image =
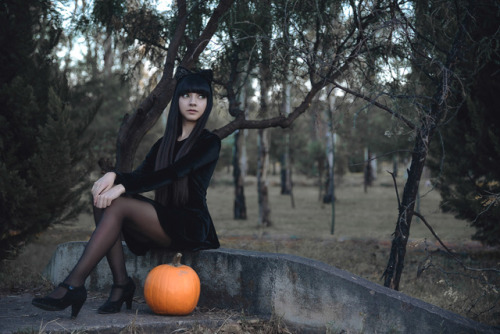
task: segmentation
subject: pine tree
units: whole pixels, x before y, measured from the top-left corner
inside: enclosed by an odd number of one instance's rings
[[[0,41],[8,41],[8,48],[4,48],[0,54],[0,144],[0,258],[13,253],[30,238],[51,225],[74,217],[80,211],[82,188],[88,189],[88,143],[81,139],[95,112],[91,102],[83,108],[72,108],[70,90],[52,57],[53,50],[56,45],[60,31],[57,15],[49,1],[32,1],[20,2],[13,0],[3,2],[0,8],[0,17],[2,24]]]
[[[476,7],[474,28],[470,33],[472,38],[476,43],[471,45],[467,53],[469,62],[461,68],[467,75],[463,83],[464,91],[455,94],[466,94],[465,100],[454,119],[441,130],[443,145],[434,145],[434,157],[431,161],[430,166],[436,178],[436,184],[442,196],[441,206],[444,211],[455,213],[457,218],[469,221],[477,230],[473,238],[489,245],[500,245],[500,118],[498,114],[500,83],[500,51],[498,40],[496,9],[491,6],[484,5]]]

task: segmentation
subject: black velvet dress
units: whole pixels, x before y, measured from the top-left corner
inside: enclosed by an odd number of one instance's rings
[[[131,173],[116,172],[115,184],[122,184],[125,188],[127,195],[131,195],[137,199],[149,202],[153,205],[156,211],[161,225],[167,235],[173,240],[169,249],[194,251],[204,249],[219,248],[219,241],[206,202],[206,192],[218,160],[221,144],[220,138],[204,129],[200,137],[187,154],[168,167],[157,171],[154,170],[157,153],[162,139],[155,143],[140,166]],[[177,207],[173,205],[164,206],[158,202],[138,194],[157,189],[174,181],[188,175],[189,198],[188,203],[182,207]],[[143,255],[151,248],[151,244],[138,242],[133,236],[124,230],[123,235],[129,249],[136,255]],[[182,141],[177,143],[182,146]]]

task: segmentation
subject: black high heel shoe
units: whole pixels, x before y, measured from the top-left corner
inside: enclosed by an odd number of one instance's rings
[[[87,296],[87,292],[84,286],[78,287],[74,287],[69,285],[65,283],[60,283],[59,286],[67,289],[66,293],[63,297],[58,299],[46,296],[42,298],[35,298],[32,300],[32,304],[37,307],[45,310],[52,311],[58,311],[66,309],[70,304],[72,307],[71,318],[76,318],[83,305],[86,300]]]
[[[129,276],[128,281],[125,285],[121,285],[113,284],[111,289],[122,289],[122,294],[120,298],[115,301],[111,301],[112,291],[110,293],[108,300],[98,309],[98,313],[103,314],[109,314],[116,313],[120,312],[123,302],[126,302],[127,309],[131,309],[132,301],[135,291],[136,287],[132,279]]]

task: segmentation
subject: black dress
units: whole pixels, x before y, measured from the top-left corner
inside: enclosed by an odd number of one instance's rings
[[[201,135],[189,152],[171,165],[155,172],[155,162],[161,139],[155,143],[140,166],[131,173],[116,172],[115,184],[121,184],[125,187],[126,193],[137,199],[151,203],[155,208],[161,225],[165,232],[173,241],[168,249],[194,251],[203,249],[216,248],[220,246],[213,222],[210,216],[206,202],[206,192],[218,160],[221,144],[220,137],[204,129]],[[141,193],[157,189],[174,181],[188,175],[189,198],[187,204],[182,207],[177,207],[173,205],[165,206],[158,202],[140,195]],[[129,249],[136,255],[143,255],[151,248],[151,244],[140,242],[124,229],[123,235]]]

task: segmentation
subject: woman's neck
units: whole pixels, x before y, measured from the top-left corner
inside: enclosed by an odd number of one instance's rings
[[[181,135],[176,139],[179,141],[181,141],[189,137],[189,136],[193,130],[196,124],[196,122],[189,122],[184,120],[182,126],[182,130]]]

